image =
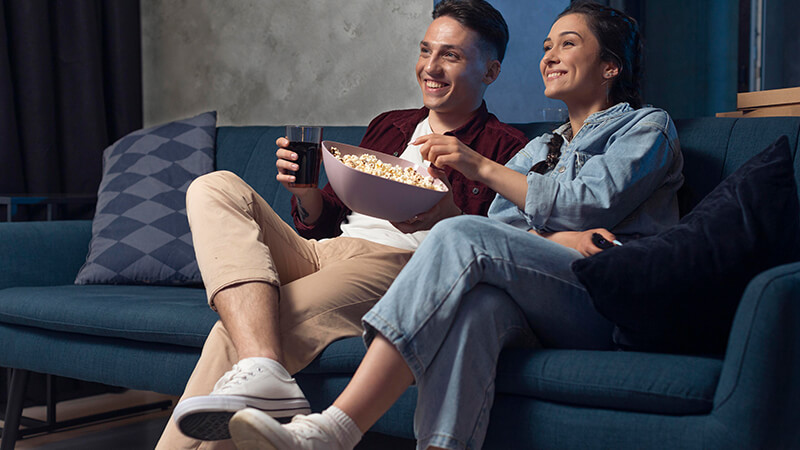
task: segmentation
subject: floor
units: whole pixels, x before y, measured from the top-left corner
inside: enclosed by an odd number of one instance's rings
[[[44,450],[134,450],[153,449],[171,413],[171,409],[144,413],[123,419],[26,438],[16,442],[15,450],[33,449]],[[177,402],[177,397],[142,391],[128,391],[121,393],[104,394],[58,403],[57,408],[57,422],[91,414],[149,403],[171,400],[173,405]],[[368,433],[359,445],[356,450],[406,450],[415,448],[413,441]],[[25,408],[23,416],[44,421],[47,413],[44,407]]]
[[[66,450],[98,450],[102,449],[129,450],[153,449],[171,413],[171,409],[164,411],[160,410],[131,416],[124,419],[75,428],[18,440],[15,449]],[[141,391],[127,391],[123,393],[102,394],[58,403],[56,420],[61,421],[115,409],[168,400],[175,404],[177,397]],[[25,408],[23,416],[44,421],[47,413],[44,407]]]

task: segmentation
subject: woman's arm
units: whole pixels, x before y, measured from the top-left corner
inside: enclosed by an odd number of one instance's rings
[[[480,182],[486,185],[491,189],[511,201],[520,208],[524,208],[526,195],[528,189],[525,175],[502,165],[483,156],[470,148],[455,137],[447,135],[431,134],[419,138],[412,144],[421,146],[420,151],[424,159],[430,161],[432,165],[441,168],[448,166],[458,171],[471,180]]]

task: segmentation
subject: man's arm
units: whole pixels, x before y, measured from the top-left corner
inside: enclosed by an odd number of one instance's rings
[[[524,208],[527,191],[527,181],[525,176],[482,155],[469,147],[453,136],[431,134],[418,139],[415,144],[421,145],[421,155],[433,165],[439,167],[450,167],[458,171],[471,180],[480,182],[486,185],[495,192],[510,200],[520,208]]]

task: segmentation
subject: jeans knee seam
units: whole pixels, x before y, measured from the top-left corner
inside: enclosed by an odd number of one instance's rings
[[[470,267],[475,264],[479,255],[475,255],[464,267],[461,272],[448,289],[441,301],[439,301],[437,306],[427,315],[424,318],[413,332],[409,334],[409,340],[413,340],[421,330],[443,305],[446,301],[446,299],[452,295],[456,285],[465,275]]]
[[[565,279],[532,267],[521,265],[512,261],[507,260],[503,258],[499,258],[493,257],[491,261],[496,261],[501,262],[505,264],[510,264],[528,271],[534,272],[539,275],[556,280],[583,290],[585,290],[584,286],[579,283],[576,283],[570,280]]]

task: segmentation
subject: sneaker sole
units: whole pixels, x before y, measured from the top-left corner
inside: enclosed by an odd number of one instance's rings
[[[185,399],[177,405],[173,414],[175,422],[182,433],[193,438],[206,441],[225,440],[231,437],[228,427],[230,419],[236,412],[246,408],[253,408],[258,409],[276,418],[290,418],[297,414],[310,414],[310,407],[307,399],[290,399],[274,400],[250,398],[242,396],[202,396]]]
[[[178,427],[182,433],[189,437],[203,441],[213,441],[230,439],[230,432],[228,428],[229,422],[231,418],[235,413],[231,412],[213,412],[209,413],[197,413],[188,415],[178,422]]]

